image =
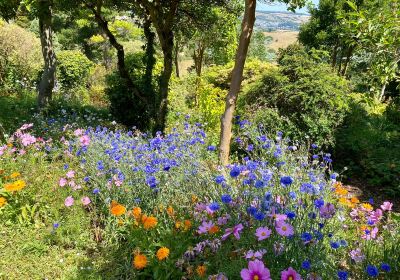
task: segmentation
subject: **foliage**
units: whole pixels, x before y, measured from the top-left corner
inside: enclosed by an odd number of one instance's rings
[[[393,102],[391,105],[381,104],[375,100],[359,95],[353,95],[350,105],[351,109],[342,127],[338,132],[336,138],[337,145],[335,154],[341,166],[347,166],[349,169],[348,177],[363,178],[370,185],[380,189],[384,189],[392,195],[397,195],[400,190],[400,183],[399,179],[400,171],[400,155],[399,151],[400,135],[400,128],[399,123],[400,113],[398,102]]]
[[[333,73],[328,65],[320,62],[307,53],[304,48],[294,45],[283,51],[278,59],[279,67],[267,73],[251,88],[245,93],[243,101],[239,103],[242,108],[242,112],[256,122],[265,122],[266,127],[273,131],[283,130],[287,132],[288,136],[296,140],[308,138],[320,145],[329,146],[334,144],[334,133],[345,117],[347,109],[347,96],[349,92],[349,87],[347,81]]]
[[[255,58],[262,61],[268,61],[269,58],[268,53],[266,47],[266,43],[267,39],[262,31],[256,30],[252,36],[251,39],[248,52],[248,57],[251,58]],[[271,39],[273,38],[269,36]]]
[[[130,93],[119,75],[119,73],[115,72],[107,76],[106,81],[107,85],[106,92],[110,102],[110,108],[111,112],[116,119],[126,125],[131,126],[135,126],[145,130],[153,128],[154,122],[154,113],[159,101],[156,78],[160,75],[162,69],[160,63],[156,64],[153,74],[153,87],[154,91],[148,91],[148,85],[145,84],[145,78],[146,65],[144,65],[144,52],[139,52],[137,53],[131,53],[126,56],[126,66],[134,82],[146,95],[148,99],[154,107],[148,107]]]
[[[30,32],[14,24],[11,24],[0,21],[0,93],[8,93],[19,92],[25,90],[29,90],[34,87],[39,75],[40,70],[42,66],[42,60],[39,40]]]

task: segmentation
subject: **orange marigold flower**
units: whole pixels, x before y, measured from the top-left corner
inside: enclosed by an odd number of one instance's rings
[[[147,217],[143,220],[143,217],[142,219],[143,225],[146,230],[149,229],[154,228],[157,224],[157,218],[153,216],[148,216],[150,217],[145,216]]]
[[[18,180],[12,183],[5,184],[4,188],[8,191],[12,192],[13,191],[18,191],[24,188],[26,185],[25,181],[21,180]]]
[[[113,200],[111,203],[110,211],[112,215],[116,216],[120,216],[126,213],[126,208],[124,206]]]
[[[192,201],[192,203],[196,203],[198,201],[198,197],[196,195],[192,195],[191,199]]]
[[[206,266],[204,265],[200,265],[198,266],[197,266],[196,270],[197,274],[201,277],[205,276],[206,270]]]
[[[351,200],[351,202],[355,204],[360,202],[358,198],[356,197],[352,197]]]
[[[10,178],[15,178],[20,176],[21,174],[18,172],[13,172],[10,176]]]
[[[180,228],[182,223],[180,221],[176,221],[178,222],[175,222],[175,228],[178,229]]]
[[[218,232],[219,231],[219,227],[216,225],[212,226],[208,231],[210,234],[214,234]]]
[[[0,208],[7,204],[7,201],[5,197],[0,197]]]
[[[335,192],[340,195],[344,196],[348,194],[348,190],[340,186],[336,188]]]
[[[141,215],[142,211],[140,207],[134,207],[132,211],[132,215],[137,219],[139,219]]]
[[[173,216],[174,214],[174,210],[172,206],[168,206],[167,211],[168,215]]]
[[[165,259],[169,256],[170,250],[166,247],[162,247],[159,249],[158,250],[156,254],[157,257],[160,261]]]
[[[192,225],[191,221],[189,220],[185,220],[184,223],[184,230],[186,231],[190,229]]]
[[[147,257],[144,255],[142,254],[138,254],[134,256],[133,265],[136,269],[140,270],[146,267],[147,265]]]

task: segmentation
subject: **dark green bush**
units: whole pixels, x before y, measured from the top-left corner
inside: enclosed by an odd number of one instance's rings
[[[329,65],[322,62],[306,52],[303,47],[295,45],[280,53],[278,67],[269,71],[253,86],[244,94],[239,107],[241,112],[255,123],[263,123],[270,131],[282,130],[286,135],[295,140],[305,139],[307,137],[321,145],[330,146],[334,145],[335,130],[340,126],[348,109],[348,101],[349,87],[347,81],[333,73]]]
[[[144,104],[141,100],[134,96],[126,86],[126,82],[122,79],[117,71],[107,76],[106,81],[107,86],[106,93],[110,102],[110,110],[116,120],[128,126],[135,126],[143,130],[147,130],[152,128],[154,124],[154,113],[159,103],[156,77],[159,77],[161,70],[160,64],[156,64],[153,74],[153,80],[151,88],[146,82],[145,73],[146,67],[144,63],[144,52],[138,52],[136,53],[129,53],[125,59],[125,63],[128,70],[134,83],[141,91],[145,97],[149,102],[149,104]]]
[[[361,94],[353,95],[350,105],[351,109],[349,114],[346,118],[344,124],[338,131],[336,138],[336,143],[335,156],[337,164],[341,166],[346,166],[350,169],[346,174],[350,177],[361,178],[370,185],[385,189],[393,195],[400,193],[400,118],[399,102],[395,100],[389,105],[380,103],[368,98]]]

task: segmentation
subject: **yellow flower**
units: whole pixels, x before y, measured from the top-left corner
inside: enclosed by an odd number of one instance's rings
[[[175,228],[178,229],[180,228],[182,223],[180,221],[176,221],[178,222],[175,222]]]
[[[145,268],[147,265],[147,257],[145,255],[141,254],[138,254],[134,256],[133,265],[135,268],[139,270]]]
[[[126,213],[126,208],[124,206],[113,200],[111,203],[110,211],[112,215],[116,216],[120,216]]]
[[[157,224],[157,218],[152,216],[148,217],[144,215],[142,218],[143,225],[146,230],[149,229],[154,228]]]
[[[15,178],[20,176],[21,174],[18,172],[13,172],[10,176],[10,178]]]
[[[18,180],[12,183],[5,184],[4,188],[9,192],[18,191],[24,188],[26,185],[25,181],[21,180]]]
[[[197,274],[201,277],[203,277],[205,275],[206,271],[206,266],[204,265],[199,265],[196,269]]]
[[[5,197],[0,197],[0,208],[7,204],[7,201]]]
[[[159,249],[158,250],[156,254],[157,257],[160,261],[165,259],[169,256],[170,250],[166,247],[162,247]]]
[[[367,203],[363,203],[362,206],[362,207],[368,211],[372,211],[373,210],[373,206],[371,204]]]

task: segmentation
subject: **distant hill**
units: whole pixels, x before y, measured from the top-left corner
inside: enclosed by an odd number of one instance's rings
[[[280,30],[287,30],[298,31],[301,24],[309,20],[310,16],[306,14],[287,12],[280,12],[260,11],[256,11],[256,20],[255,24],[256,28],[266,32]]]

